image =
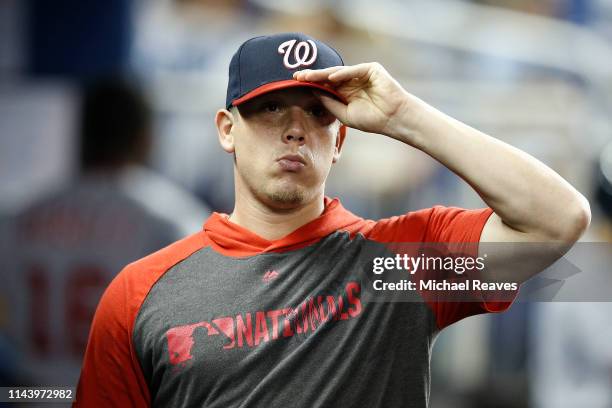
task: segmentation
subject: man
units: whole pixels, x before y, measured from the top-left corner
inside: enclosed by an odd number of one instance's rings
[[[213,213],[201,232],[126,267],[108,288],[96,312],[77,394],[76,406],[98,406],[313,407],[424,407],[428,405],[430,348],[439,330],[465,316],[508,308],[509,302],[366,302],[362,297],[365,283],[355,271],[363,269],[364,252],[369,244],[429,242],[447,243],[510,242],[561,242],[556,249],[569,247],[583,233],[590,221],[589,205],[582,195],[550,169],[528,155],[442,114],[407,92],[377,62],[346,67],[336,50],[299,32],[252,38],[241,45],[230,63],[226,108],[218,111],[215,119],[222,148],[234,156],[235,208],[231,215]],[[339,160],[347,126],[388,136],[426,152],[469,182],[491,208],[468,210],[438,206],[379,221],[364,220],[343,209],[339,201],[324,197],[325,181],[333,163]],[[539,261],[525,266],[520,253],[492,255],[491,264],[522,267],[515,279],[526,279],[550,262],[554,251],[529,255]],[[493,282],[500,277],[484,276]]]
[[[209,210],[189,194],[143,166],[147,159],[151,136],[151,115],[149,103],[139,89],[119,77],[95,80],[85,90],[82,102],[79,143],[81,173],[75,183],[40,199],[9,222],[1,239],[9,248],[0,248],[4,252],[3,285],[0,291],[0,299],[6,299],[6,316],[0,332],[10,340],[19,356],[16,360],[19,378],[35,385],[76,386],[92,318],[100,296],[121,267],[198,230]],[[180,219],[173,211],[180,211]]]

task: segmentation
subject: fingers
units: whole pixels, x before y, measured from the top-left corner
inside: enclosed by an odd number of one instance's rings
[[[364,78],[368,76],[371,68],[371,64],[357,64],[359,65],[349,66],[345,67],[330,74],[328,79],[332,82],[342,82],[350,80],[354,78],[360,79]]]
[[[344,124],[347,118],[347,105],[328,95],[320,91],[314,91],[313,94],[318,98],[328,111]]]
[[[294,80],[302,81],[319,82],[328,81],[329,75],[345,67],[342,66],[335,66],[323,69],[317,70],[312,70],[308,69],[295,72],[293,75]]]
[[[360,79],[368,76],[372,65],[370,62],[351,66],[338,66],[317,70],[308,70],[310,69],[294,72],[293,78],[299,81],[322,82],[333,82],[337,83],[347,81],[356,78]]]

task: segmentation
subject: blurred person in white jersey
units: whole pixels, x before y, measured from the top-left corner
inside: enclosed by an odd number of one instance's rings
[[[0,290],[6,309],[3,333],[15,349],[18,362],[17,378],[37,385],[76,386],[92,317],[103,290],[123,266],[200,229],[202,220],[209,216],[209,209],[188,192],[145,167],[151,143],[151,109],[144,95],[131,83],[117,76],[96,80],[86,87],[83,97],[80,128],[80,175],[74,184],[48,196],[26,209],[8,223],[3,240],[9,263],[2,268],[5,282]]]

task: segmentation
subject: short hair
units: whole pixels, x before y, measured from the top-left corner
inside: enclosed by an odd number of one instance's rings
[[[152,110],[148,101],[141,90],[135,84],[122,77],[112,76],[97,79],[85,86],[82,101],[80,127],[80,160],[82,168],[119,165],[124,163],[138,160],[142,154],[144,146],[148,143],[149,131],[151,126]]]

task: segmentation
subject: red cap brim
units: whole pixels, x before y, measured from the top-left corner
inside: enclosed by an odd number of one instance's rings
[[[251,91],[239,98],[234,100],[232,103],[233,106],[237,106],[254,98],[273,91],[294,87],[310,87],[319,89],[331,94],[344,103],[347,103],[346,99],[332,88],[317,83],[301,81],[291,79],[289,80],[285,80],[273,82],[263,85]]]

